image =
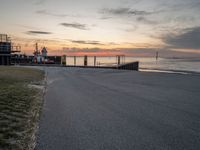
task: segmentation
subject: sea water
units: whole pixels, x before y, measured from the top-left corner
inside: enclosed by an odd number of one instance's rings
[[[123,57],[125,58],[121,58],[121,64],[137,61],[139,61],[139,69],[143,71],[172,71],[191,72],[196,72],[200,73],[200,58],[187,58],[183,59],[169,58],[159,58],[156,60],[155,58],[145,57]],[[101,66],[116,66],[118,62],[118,61],[116,57],[96,57],[96,65]],[[82,66],[84,63],[84,57],[76,57],[74,60],[74,57],[67,57],[67,65],[77,65]],[[88,57],[88,66],[94,66],[94,57]]]

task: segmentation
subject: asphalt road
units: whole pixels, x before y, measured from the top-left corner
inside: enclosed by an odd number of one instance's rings
[[[160,73],[146,73],[130,71],[105,70],[101,69],[54,68],[45,68],[47,75],[47,83],[48,83],[42,115],[40,123],[36,149],[39,150],[200,150],[200,76],[194,75],[184,75]]]

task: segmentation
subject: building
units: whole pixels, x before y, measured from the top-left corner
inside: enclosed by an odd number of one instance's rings
[[[0,65],[10,65],[11,63],[11,49],[12,49],[11,45],[11,41],[9,37],[5,34],[0,34]]]

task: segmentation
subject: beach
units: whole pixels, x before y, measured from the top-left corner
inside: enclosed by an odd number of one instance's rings
[[[66,149],[73,150],[81,149],[86,150],[90,149],[101,150],[99,149],[109,150],[120,149],[151,150],[198,150],[200,147],[200,91],[200,76],[191,74],[177,74],[145,72],[129,71],[104,69],[69,68],[65,67],[41,67],[39,68],[46,71],[47,87],[43,109],[39,127],[36,150]]]

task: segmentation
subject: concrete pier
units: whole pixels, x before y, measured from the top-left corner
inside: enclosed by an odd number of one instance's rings
[[[132,63],[123,64],[118,66],[117,69],[122,70],[137,70],[138,72],[139,68],[139,62],[130,62]]]

